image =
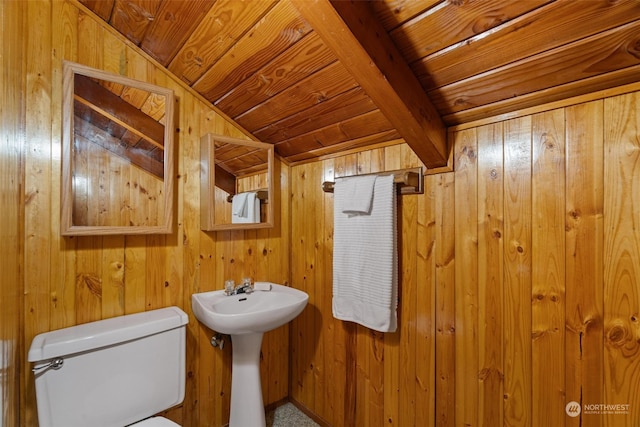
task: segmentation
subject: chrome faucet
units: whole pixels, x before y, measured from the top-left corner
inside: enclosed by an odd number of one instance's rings
[[[233,295],[242,294],[249,294],[253,292],[253,288],[251,284],[251,279],[245,278],[240,285],[234,286],[234,280],[227,280],[225,283],[225,294],[229,296]]]
[[[240,285],[239,285],[234,289],[230,295],[245,294],[249,294],[253,292],[253,289],[250,283],[246,282]]]

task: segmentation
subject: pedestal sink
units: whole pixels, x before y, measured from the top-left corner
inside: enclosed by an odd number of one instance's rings
[[[300,314],[307,304],[309,297],[305,292],[285,286],[274,284],[266,287],[262,282],[260,288],[267,288],[271,290],[257,290],[251,293],[245,293],[227,296],[223,290],[192,294],[192,307],[194,314],[199,321],[214,331],[230,335],[233,344],[232,365],[231,407],[229,427],[264,427],[266,423],[261,389],[259,365],[261,343],[264,332],[274,329],[290,321]]]

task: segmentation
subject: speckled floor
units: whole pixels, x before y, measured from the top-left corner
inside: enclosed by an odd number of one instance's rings
[[[286,403],[273,410],[266,414],[266,423],[267,427],[319,427],[319,425],[308,417],[291,403]]]

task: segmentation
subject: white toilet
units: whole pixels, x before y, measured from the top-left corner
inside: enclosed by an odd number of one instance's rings
[[[28,360],[34,363],[36,396],[39,422],[39,427],[121,427],[130,425],[137,427],[176,427],[175,423],[167,419],[153,415],[183,402],[185,390],[185,356],[187,315],[176,306],[162,309],[108,319],[40,334],[34,338],[28,354]]]

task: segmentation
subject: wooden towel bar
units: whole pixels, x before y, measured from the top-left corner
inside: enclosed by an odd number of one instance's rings
[[[357,176],[372,175],[377,175],[381,176],[394,175],[394,183],[397,185],[399,194],[424,194],[423,179],[423,168],[421,167],[397,170],[368,174],[357,175]],[[323,191],[328,192],[333,192],[335,183],[330,181],[325,181],[322,185]]]
[[[268,201],[268,190],[264,189],[263,189],[255,191],[257,199],[260,199],[261,203],[267,203]],[[233,196],[235,195],[229,195],[227,198],[228,203],[233,201]]]

